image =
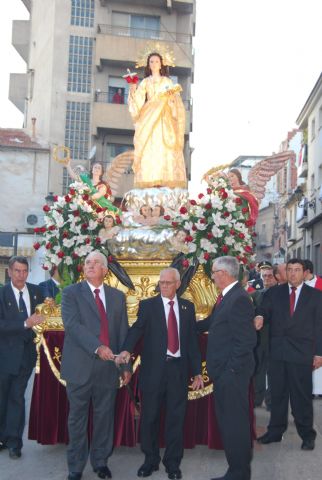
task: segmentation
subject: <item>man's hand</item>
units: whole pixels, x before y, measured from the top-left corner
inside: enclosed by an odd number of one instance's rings
[[[45,321],[45,317],[42,315],[40,315],[35,313],[26,319],[25,324],[27,328],[31,328],[35,326],[36,325],[43,323]]]
[[[317,369],[321,367],[322,365],[322,356],[314,356],[313,359],[313,369]]]
[[[255,317],[253,323],[254,321],[254,326],[256,330],[258,330],[262,329],[264,323],[264,319],[263,317],[258,315],[258,316]]]
[[[100,359],[105,361],[110,360],[114,361],[114,355],[111,349],[108,347],[104,345],[102,345],[98,347],[97,352],[96,352]]]
[[[116,364],[119,365],[128,363],[130,360],[130,356],[131,356],[129,352],[127,351],[122,351],[115,359]]]
[[[191,388],[193,389],[191,390],[198,390],[203,388],[204,384],[203,385],[203,380],[202,375],[196,375],[194,378]]]
[[[122,379],[123,385],[127,385],[130,381],[132,376],[131,372],[127,371],[123,371],[121,377],[122,375]]]

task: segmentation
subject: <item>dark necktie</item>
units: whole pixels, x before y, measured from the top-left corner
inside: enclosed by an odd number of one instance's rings
[[[223,295],[221,294],[219,294],[216,300],[215,307],[218,307],[221,302],[223,299]]]
[[[19,291],[19,311],[24,322],[28,318],[28,314],[25,302],[23,298],[23,292],[21,291]]]
[[[95,289],[94,291],[95,295],[95,299],[99,313],[100,317],[100,334],[99,339],[102,343],[103,345],[108,346],[109,346],[109,337],[108,326],[108,322],[104,305],[100,297],[99,292],[100,294],[100,289]]]
[[[178,331],[177,322],[173,306],[174,304],[174,300],[173,302],[172,300],[168,302],[170,306],[170,308],[168,318],[168,349],[171,353],[175,354],[178,350],[179,348],[179,344]]]
[[[296,287],[291,287],[290,300],[290,315],[293,316],[295,308],[296,292]]]

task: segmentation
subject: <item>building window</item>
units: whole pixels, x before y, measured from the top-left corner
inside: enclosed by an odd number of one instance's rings
[[[94,27],[94,10],[95,0],[72,0],[71,5],[71,24],[73,25],[85,27]]]
[[[91,89],[92,69],[93,42],[93,38],[70,35],[69,54],[68,79],[68,91],[86,93],[90,93]]]
[[[80,102],[67,102],[65,134],[65,145],[71,149],[71,158],[80,160],[88,158],[88,151],[90,127],[90,103]]]
[[[315,119],[312,119],[311,124],[311,141],[313,141],[315,137]]]
[[[133,149],[133,145],[129,145],[109,143],[108,145],[107,143],[107,152],[106,161],[107,165],[111,163],[114,158],[118,155],[126,151],[132,150]],[[130,172],[125,172],[128,173]]]
[[[160,17],[155,16],[137,15],[127,13],[119,12],[112,12],[112,18],[113,34],[118,35],[130,36],[139,38],[143,38],[160,39]]]
[[[319,110],[319,131],[322,127],[322,107],[320,107]]]

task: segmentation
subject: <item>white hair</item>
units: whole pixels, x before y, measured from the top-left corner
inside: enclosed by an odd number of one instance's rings
[[[101,263],[105,268],[108,268],[108,264],[107,257],[102,253],[97,250],[95,250],[88,254],[88,255],[85,260],[85,263],[87,259],[95,256],[101,259]]]
[[[238,280],[239,276],[239,272],[240,266],[238,261],[235,257],[229,256],[223,256],[215,259],[214,262],[215,268],[218,269],[225,271],[232,277]]]
[[[179,271],[175,268],[171,267],[168,267],[160,271],[160,278],[162,274],[168,272],[172,272],[174,274],[176,281],[180,281],[180,275]]]

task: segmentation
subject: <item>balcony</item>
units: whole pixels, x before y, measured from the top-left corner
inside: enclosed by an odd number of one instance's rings
[[[167,8],[170,12],[172,8],[183,13],[192,13],[193,9],[194,1],[192,0],[135,0],[131,0],[132,5],[138,4],[136,5],[145,5],[148,7],[154,7]],[[106,6],[111,3],[115,3],[115,1],[105,0],[100,0],[101,6]],[[124,3],[128,4],[129,0],[118,0],[118,3]]]
[[[27,96],[27,74],[13,73],[10,74],[9,93],[9,99],[23,114],[25,107],[25,100]]]
[[[26,63],[28,61],[29,49],[30,25],[30,20],[14,20],[12,23],[12,44],[16,50]]]
[[[128,67],[135,65],[135,61],[139,52],[145,48],[147,41],[165,41],[174,52],[176,66],[176,70],[190,72],[193,67],[192,42],[192,36],[187,34],[174,32],[145,30],[111,25],[106,25],[100,24],[98,27],[98,33],[96,39],[96,49],[95,64],[100,70],[103,64]]]
[[[95,96],[95,101],[93,106],[92,131],[92,135],[97,135],[97,129],[103,129],[112,134],[134,134],[134,128],[132,119],[129,113],[127,104],[116,104],[112,102],[112,97],[111,93],[99,91],[96,91]],[[185,100],[183,101],[186,112],[186,118],[185,133],[187,136],[190,132],[190,123],[191,119],[190,102]]]
[[[298,167],[298,177],[303,178],[307,178],[308,174],[308,163],[309,162],[305,161]]]

